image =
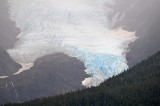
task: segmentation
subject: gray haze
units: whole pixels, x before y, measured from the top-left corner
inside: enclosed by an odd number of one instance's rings
[[[15,23],[10,20],[9,17],[7,4],[7,0],[0,0],[0,46],[4,48],[6,50],[13,47],[15,42],[16,42],[16,36],[20,33],[19,29],[15,27]]]
[[[113,23],[112,27],[118,27],[123,26],[129,31],[136,31],[136,36],[139,37],[137,40],[130,45],[130,50],[127,54],[127,58],[128,64],[130,67],[144,59],[160,50],[160,1],[158,0],[116,0],[117,5],[113,6],[109,6],[114,10],[114,14],[110,14],[110,19],[112,19],[115,15],[115,14],[119,13],[119,16],[116,18],[121,19],[119,18],[123,17],[123,19],[119,20],[114,24]]]
[[[16,72],[17,72],[17,71],[21,66],[12,60],[8,53],[4,50],[6,50],[13,47],[15,42],[16,42],[16,37],[20,31],[16,28],[14,24],[9,18],[7,3],[7,0],[0,0],[0,76],[9,76]]]

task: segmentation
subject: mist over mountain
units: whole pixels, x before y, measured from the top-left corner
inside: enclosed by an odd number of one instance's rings
[[[6,50],[11,48],[14,47],[14,44],[16,41],[17,40],[16,37],[20,32],[20,30],[19,29],[15,27],[15,23],[12,21],[11,21],[9,17],[10,17],[8,11],[9,10],[7,5],[7,3],[8,5],[7,0],[0,0],[0,76],[9,76],[13,74],[18,71],[20,67],[21,69],[21,66],[13,60],[7,52]]]
[[[14,47],[14,43],[17,41],[16,37],[20,32],[20,30],[19,29],[15,27],[15,23],[14,22],[10,20],[8,11],[9,9],[8,10],[7,0],[0,0],[0,46],[4,48],[6,50]]]
[[[125,29],[129,31],[136,31],[136,35],[138,38],[138,39],[130,44],[129,51],[126,56],[127,56],[128,65],[130,66],[130,67],[146,58],[151,55],[152,55],[158,51],[160,50],[160,15],[159,13],[160,9],[159,4],[160,6],[160,1],[158,0],[122,0],[124,1],[119,0],[115,0],[115,4],[117,5],[108,6],[115,12],[111,12],[113,13],[109,15],[110,19],[112,22],[111,26],[112,28],[117,27],[124,26]]]

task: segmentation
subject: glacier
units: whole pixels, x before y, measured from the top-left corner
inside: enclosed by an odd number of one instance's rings
[[[107,4],[114,5],[114,0],[8,0],[10,19],[15,22],[17,27],[20,28],[21,32],[17,37],[19,39],[16,44],[14,48],[8,50],[8,52],[13,59],[17,62],[21,64],[32,64],[36,59],[46,55],[55,53],[60,52],[64,53],[72,57],[76,57],[78,59],[83,62],[86,68],[85,72],[91,76],[91,77],[85,79],[81,82],[85,87],[97,86],[106,79],[122,72],[128,68],[126,57],[126,53],[128,50],[128,45],[136,39],[135,32],[129,32],[121,28],[111,29],[110,26],[113,23],[108,21],[108,14],[113,11],[107,7]],[[117,18],[112,21],[117,21]]]

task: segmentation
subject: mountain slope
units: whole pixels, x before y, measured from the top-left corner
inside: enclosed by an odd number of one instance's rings
[[[109,15],[110,19],[112,22],[111,27],[115,28],[118,27],[124,27],[126,30],[131,31],[135,31],[138,38],[136,41],[131,44],[130,45],[130,50],[127,54],[127,57],[128,65],[131,67],[135,64],[150,56],[159,51],[160,44],[159,39],[160,41],[160,15],[159,13],[160,9],[159,4],[160,6],[160,1],[158,0],[122,0],[124,1],[118,0],[114,0],[116,4],[117,5],[109,6],[113,11],[112,14]]]
[[[2,79],[0,81],[0,103],[13,102],[21,102],[33,99],[38,97],[51,96],[71,91],[75,91],[75,90],[84,88],[84,86],[82,86],[82,82],[86,77],[90,77],[83,71],[85,69],[84,64],[76,59],[77,58],[70,58],[69,56],[59,53],[57,54],[56,54],[45,56],[41,58],[37,59],[34,65],[31,69],[25,71],[17,75],[9,77],[10,78]]]
[[[22,106],[20,105],[27,106],[158,106],[160,103],[160,84],[159,86],[160,78],[160,52],[159,52],[151,57],[150,57],[146,60],[143,61],[127,71],[124,72],[107,80],[98,87],[94,87],[84,90],[57,96],[53,97],[43,98],[34,100],[20,104],[9,104],[4,106]]]
[[[0,76],[9,76],[18,71],[19,67],[20,69],[21,67],[19,64],[12,60],[8,53],[1,47],[0,48]]]

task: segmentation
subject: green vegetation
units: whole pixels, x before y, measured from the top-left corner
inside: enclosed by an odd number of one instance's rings
[[[160,104],[160,83],[159,85],[160,79],[160,52],[159,52],[151,57],[150,57],[146,60],[143,61],[132,68],[122,73],[107,80],[100,85],[100,86],[82,90],[78,90],[77,92],[73,92],[62,95],[64,94],[62,94],[58,96],[42,98],[19,104],[7,104],[3,106],[159,106]]]

